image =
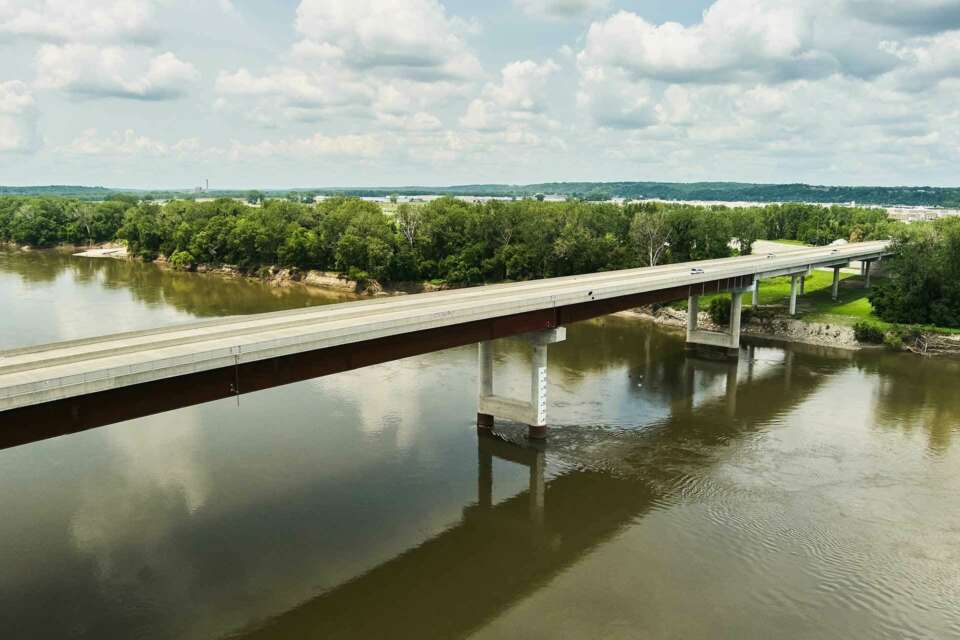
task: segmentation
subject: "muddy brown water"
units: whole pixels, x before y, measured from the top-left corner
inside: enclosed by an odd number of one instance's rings
[[[501,424],[499,440],[475,436],[475,348],[455,349],[243,396],[64,437],[0,451],[0,638],[616,638],[960,638],[960,362],[878,352],[852,353],[802,347],[746,347],[737,366],[686,357],[681,336],[628,318],[611,317],[570,327],[568,341],[549,351],[551,441],[544,447],[528,446],[518,425]],[[189,319],[335,303],[344,297],[195,274],[178,274],[131,262],[77,258],[60,253],[0,251],[0,349],[175,323]],[[525,391],[524,346],[505,340],[496,346],[498,392]]]

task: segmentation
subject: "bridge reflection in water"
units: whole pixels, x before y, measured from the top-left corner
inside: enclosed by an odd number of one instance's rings
[[[558,430],[549,446],[525,441],[520,431],[477,438],[477,503],[464,508],[460,523],[368,572],[282,614],[231,636],[241,638],[286,638],[389,637],[393,638],[462,637],[487,623],[667,499],[666,489],[682,479],[672,457],[678,446],[712,446],[741,437],[779,413],[786,412],[812,394],[827,377],[813,374],[808,366],[795,371],[790,358],[767,368],[767,373],[755,375],[752,365],[735,363],[688,359],[682,369],[689,385],[672,406],[671,416],[645,433],[610,439],[608,433],[597,435],[595,443],[585,440],[583,429]],[[586,469],[559,472],[547,481],[547,453],[561,459],[577,448],[577,457],[595,445],[604,447],[604,458],[628,463],[625,473]],[[528,467],[530,487],[516,496],[494,503],[494,460]],[[724,381],[722,393],[695,404],[697,380]]]

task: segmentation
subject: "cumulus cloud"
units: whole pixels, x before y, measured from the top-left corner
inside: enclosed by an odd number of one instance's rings
[[[155,9],[161,0],[2,0],[0,4],[0,37],[19,36],[58,41],[140,41],[152,37],[152,26],[155,16]]]
[[[57,149],[61,153],[72,156],[159,157],[174,155],[196,154],[201,151],[200,141],[195,138],[183,139],[173,143],[168,143],[137,133],[133,130],[115,131],[105,136],[100,136],[95,128],[85,130],[71,142]]]
[[[570,18],[601,10],[607,8],[610,4],[609,0],[514,0],[514,5],[529,15],[537,17],[556,18]]]
[[[233,161],[255,161],[268,158],[287,159],[331,158],[336,159],[374,159],[382,156],[389,142],[385,137],[369,134],[327,135],[319,133],[300,138],[266,139],[254,142],[234,141],[225,145],[205,145],[197,138],[186,138],[173,142],[167,142],[131,129],[115,131],[102,136],[96,129],[91,128],[84,131],[70,142],[55,149],[60,155],[71,157],[96,157],[106,159],[154,158],[227,159]]]
[[[140,48],[103,47],[81,44],[45,45],[37,52],[38,87],[58,89],[78,95],[92,97],[114,97],[144,100],[165,100],[181,97],[192,83],[199,79],[199,73],[192,64],[182,61],[171,52],[155,55]]]
[[[34,98],[27,85],[20,81],[0,82],[0,153],[22,153],[34,151],[39,145],[39,136],[37,130],[37,110]]]
[[[450,15],[438,0],[302,0],[297,9],[294,27],[303,37],[290,48],[282,63],[262,70],[239,69],[220,73],[215,86],[218,108],[239,113],[263,126],[276,127],[289,120],[321,122],[338,117],[363,118],[387,128],[402,130],[436,130],[441,124],[433,110],[467,91],[482,71],[479,61],[467,45],[466,38],[476,31],[472,22]]]
[[[835,76],[870,82],[892,83],[904,88],[919,89],[958,76],[960,44],[957,33],[941,26],[941,34],[919,37],[879,25],[875,15],[859,17],[860,0],[834,0],[823,3],[807,0],[785,3],[774,0],[718,0],[704,12],[702,22],[686,26],[671,22],[655,25],[636,14],[623,11],[591,25],[584,46],[576,58],[581,75],[578,101],[600,125],[624,128],[651,126],[671,112],[669,101],[650,106],[663,99],[669,86],[773,86],[803,81],[817,82]],[[915,8],[881,0],[881,10],[909,21]],[[948,15],[956,0],[921,0]]]
[[[484,88],[481,96],[470,103],[460,123],[469,128],[481,130],[503,129],[519,121],[530,121],[543,112],[545,107],[545,88],[550,77],[559,71],[560,67],[552,60],[548,59],[544,62],[538,63],[531,60],[517,61],[508,64],[502,69],[500,83],[488,83]]]
[[[438,0],[302,0],[297,10],[296,28],[307,40],[298,46],[301,53],[312,51],[340,59],[348,66],[358,69],[387,69],[394,73],[419,79],[470,78],[481,72],[479,61],[469,50],[463,37],[470,27],[462,21],[451,18]]]
[[[951,31],[933,36],[914,39],[906,42],[885,41],[880,44],[881,48],[897,58],[902,64],[890,74],[890,81],[902,89],[914,91],[927,89],[940,83],[960,78],[960,31]]]
[[[315,120],[348,106],[363,104],[373,99],[374,92],[368,85],[335,68],[326,69],[321,73],[295,68],[281,68],[258,75],[242,68],[234,72],[221,72],[215,84],[215,90],[221,97],[221,106],[227,105],[231,99],[253,98],[257,100],[256,113],[262,114],[265,121],[271,113],[298,120]]]
[[[622,69],[634,77],[676,82],[718,83],[754,78],[777,81],[803,77],[826,75],[837,69],[838,59],[817,47],[814,16],[807,12],[797,3],[786,4],[769,0],[720,0],[706,11],[702,22],[689,27],[670,22],[655,26],[635,13],[622,11],[590,27],[585,47],[577,59],[582,67],[612,67]]]
[[[228,152],[231,160],[248,160],[260,158],[314,158],[318,157],[339,158],[357,158],[370,159],[380,157],[384,152],[386,141],[381,137],[371,134],[359,134],[332,136],[317,133],[305,138],[295,138],[280,140],[265,140],[258,143],[248,143],[234,142]]]

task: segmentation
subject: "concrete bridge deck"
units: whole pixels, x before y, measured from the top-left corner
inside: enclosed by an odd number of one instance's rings
[[[888,242],[870,242],[789,252],[782,255],[748,256],[403,296],[267,314],[219,319],[0,352],[0,440],[15,442],[29,430],[30,439],[74,431],[414,355],[492,339],[548,329],[645,304],[750,287],[755,279],[794,274],[813,268],[843,265],[853,260],[875,260],[889,253]]]

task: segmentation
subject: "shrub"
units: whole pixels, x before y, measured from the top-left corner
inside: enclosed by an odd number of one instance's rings
[[[859,343],[875,344],[880,344],[884,342],[885,336],[885,332],[881,326],[875,323],[867,321],[860,321],[854,325],[854,331],[856,339]]]
[[[364,288],[370,279],[370,275],[368,272],[352,266],[348,269],[347,276],[348,278],[357,282],[359,287]]]
[[[711,319],[716,325],[725,326],[729,324],[731,312],[731,301],[723,297],[711,300],[708,310]]]
[[[176,270],[188,271],[193,269],[195,261],[193,255],[186,251],[177,251],[171,255],[169,262],[172,267]]]
[[[902,350],[903,346],[903,340],[899,334],[894,332],[891,332],[885,336],[883,340],[883,344],[889,348],[897,351]]]

